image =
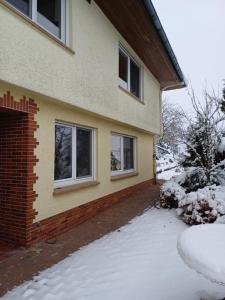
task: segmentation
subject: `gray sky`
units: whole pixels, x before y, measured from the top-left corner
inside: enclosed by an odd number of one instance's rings
[[[160,19],[184,74],[188,81],[190,81],[199,98],[202,96],[202,90],[206,84],[209,90],[213,88],[216,90],[222,89],[222,80],[225,79],[225,0],[152,0]],[[190,111],[190,101],[187,95],[186,89],[167,92],[163,93],[170,102],[182,105],[184,109]]]

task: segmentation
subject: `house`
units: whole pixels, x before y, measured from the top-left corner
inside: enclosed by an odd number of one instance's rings
[[[161,93],[165,90],[185,87],[183,75],[153,6],[150,0],[109,1],[99,0],[92,1],[80,0],[0,0],[0,240],[20,245],[28,246],[38,241],[48,239],[86,220],[105,208],[129,195],[154,183],[154,135],[161,133]]]

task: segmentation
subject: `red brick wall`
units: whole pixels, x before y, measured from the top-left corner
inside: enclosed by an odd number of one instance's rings
[[[150,186],[154,184],[156,180],[152,179],[130,187],[117,192],[80,206],[46,219],[33,225],[32,238],[31,245],[41,240],[47,240],[80,224],[94,216],[101,211],[111,206],[124,199],[130,195]]]
[[[33,189],[33,185],[37,179],[33,169],[37,160],[34,154],[34,150],[38,143],[34,137],[34,133],[38,126],[35,121],[34,117],[38,110],[36,105],[33,100],[24,98],[19,101],[15,101],[8,91],[0,99],[0,240],[2,240],[20,245],[27,245],[31,239],[31,231],[33,220],[35,216],[35,212],[33,209],[33,202],[37,196]]]

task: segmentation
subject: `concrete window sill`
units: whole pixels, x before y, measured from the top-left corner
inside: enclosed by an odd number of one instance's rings
[[[86,182],[74,184],[68,186],[57,188],[54,189],[53,195],[60,195],[62,194],[71,192],[86,188],[95,186],[101,183],[97,181],[88,181],[90,182]]]
[[[144,101],[140,98],[137,97],[124,88],[120,86],[118,86],[118,88],[130,96],[141,104],[145,105]]]
[[[111,181],[115,181],[128,178],[131,177],[137,176],[140,174],[137,172],[130,172],[132,173],[128,173],[116,175],[112,175],[111,177]]]

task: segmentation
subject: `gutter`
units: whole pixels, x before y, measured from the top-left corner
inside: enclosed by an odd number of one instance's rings
[[[172,48],[165,32],[159,18],[155,9],[153,5],[151,0],[142,0],[149,15],[153,23],[155,28],[158,33],[161,40],[170,59],[173,66],[180,81],[180,86],[185,87],[187,86],[187,84],[176,57]]]

